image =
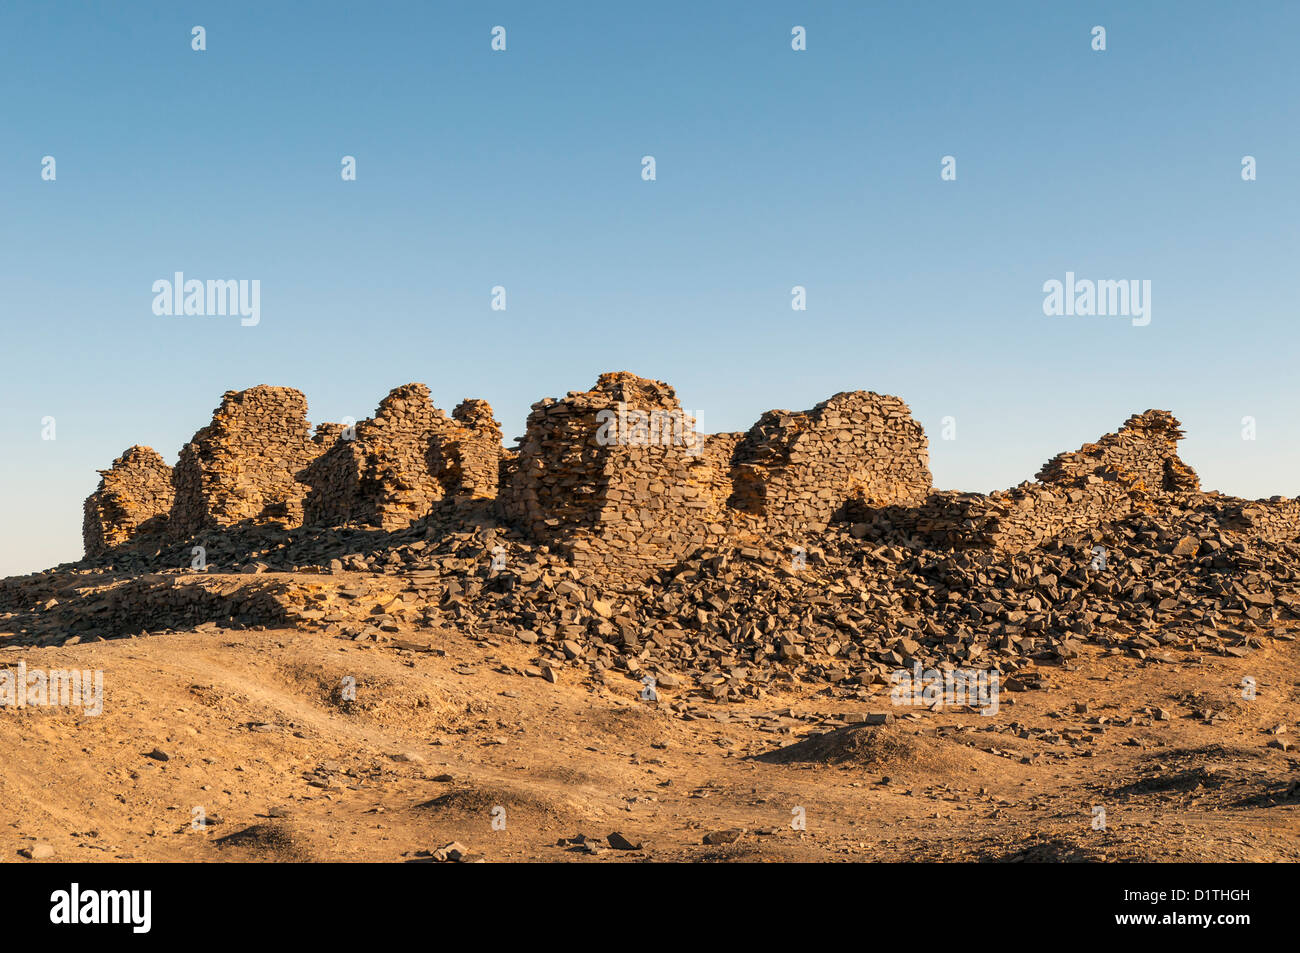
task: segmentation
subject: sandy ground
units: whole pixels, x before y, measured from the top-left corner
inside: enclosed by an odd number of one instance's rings
[[[1269,642],[1244,658],[1183,655],[1175,663],[1148,663],[1087,648],[1071,668],[1047,668],[1049,689],[1004,693],[998,714],[892,707],[887,689],[856,707],[798,688],[750,705],[714,705],[661,688],[658,704],[640,700],[638,682],[585,685],[576,671],[562,671],[557,684],[525,675],[529,646],[412,629],[377,644],[300,630],[224,630],[205,625],[201,630],[46,648],[0,649],[0,666],[104,671],[104,713],[94,717],[69,708],[0,708],[0,858],[28,864],[19,851],[39,843],[54,847],[53,861],[426,861],[453,840],[487,861],[659,861],[1092,860],[1297,861],[1300,850],[1300,755],[1278,745],[1300,735],[1300,642]],[[844,724],[849,712],[894,713],[897,721],[880,728]],[[602,846],[615,831],[639,849],[592,849],[566,842],[581,834]],[[1241,697],[1246,675],[1258,682],[1254,700]]]

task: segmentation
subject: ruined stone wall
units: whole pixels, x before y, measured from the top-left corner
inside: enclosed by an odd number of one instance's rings
[[[856,535],[860,524],[864,531],[861,535],[886,534],[894,530],[906,537],[917,536],[936,548],[959,548],[991,546],[988,495],[956,491],[933,491],[920,502],[881,506],[870,503],[862,493],[856,493],[845,506],[844,517],[853,527]]]
[[[1029,483],[1004,491],[983,494],[948,491],[934,492],[917,506],[870,507],[855,498],[845,510],[848,521],[901,531],[905,536],[918,536],[934,549],[988,548],[1008,552],[1023,552],[1051,540],[1088,535],[1150,504],[1148,495],[1114,481],[1085,490],[1064,490],[1052,484]]]
[[[922,427],[913,420],[906,404],[898,398],[860,391],[840,393],[805,412],[769,411],[763,415],[736,448],[731,478],[734,488],[730,504],[739,510],[765,517],[773,528],[812,532],[824,527],[852,497],[871,507],[921,501],[931,488],[927,443]]]
[[[447,496],[470,499],[492,499],[497,496],[502,452],[502,431],[488,402],[480,399],[467,399],[457,406],[447,427],[435,436],[433,450],[434,468]]]
[[[303,499],[309,488],[297,478],[316,453],[310,435],[305,396],[294,388],[262,386],[226,392],[210,423],[183,448],[173,475],[175,498],[171,519],[172,532],[183,539],[205,530],[230,526],[245,521],[296,526],[303,521]]]
[[[1252,539],[1260,539],[1272,542],[1300,542],[1300,500],[1281,497],[1250,501],[1213,494],[1215,501],[1219,504],[1216,508],[1226,527]]]
[[[1150,507],[1150,495],[1141,487],[1120,480],[1100,480],[1085,487],[1065,490],[1054,484],[1028,484],[1003,493],[991,494],[981,508],[986,515],[983,532],[994,549],[1019,552],[1038,546],[1051,539],[1084,535],[1128,516],[1134,512]]]
[[[1079,487],[1089,476],[1110,477],[1149,493],[1174,492],[1196,492],[1199,488],[1198,476],[1178,458],[1177,444],[1184,434],[1178,421],[1169,411],[1150,410],[1129,417],[1117,432],[1105,435],[1096,442],[1085,445],[1077,451],[1057,455],[1036,474],[1039,481]]]
[[[498,476],[498,500],[504,513],[506,507],[506,500],[510,493],[518,470],[519,447],[503,448],[499,457]]]
[[[1178,458],[1177,443],[1183,435],[1179,422],[1168,411],[1151,410],[1129,417],[1120,429],[1074,451],[1057,455],[1038,472],[1038,481],[1000,494],[990,494],[982,508],[987,515],[985,526],[991,544],[1000,550],[1023,551],[1053,538],[1084,533],[1124,518],[1136,511],[1151,511],[1163,497],[1198,492],[1198,476]]]
[[[503,509],[507,517],[542,542],[552,543],[571,555],[576,565],[601,566],[614,573],[670,563],[722,530],[711,523],[710,486],[715,482],[694,429],[694,420],[682,410],[674,390],[667,384],[622,372],[601,375],[591,392],[571,392],[561,400],[547,399],[533,405],[508,488],[503,488]]]
[[[457,407],[450,419],[434,406],[425,384],[413,383],[394,389],[382,400],[374,417],[358,422],[350,434],[340,429],[318,460],[308,469],[306,478],[311,487],[304,518],[311,525],[329,526],[356,523],[390,529],[402,528],[427,515],[434,503],[446,498],[489,499],[496,498],[502,449],[501,430],[485,400],[466,400]]]
[[[394,389],[381,402],[374,417],[357,424],[356,439],[364,460],[360,488],[362,512],[358,514],[360,521],[387,529],[403,527],[426,515],[434,502],[443,499],[445,491],[437,477],[432,446],[436,436],[447,430],[448,422],[444,413],[433,405],[426,384],[412,383]]]
[[[1166,411],[1150,410],[1129,418],[1119,430],[1073,452],[1058,454],[1039,471],[1038,481],[990,494],[932,493],[914,508],[891,509],[885,516],[895,528],[916,533],[935,545],[949,547],[982,546],[1005,551],[1021,552],[1053,539],[1089,534],[1132,514],[1189,497],[1197,492],[1199,478],[1177,456],[1177,441],[1183,436],[1178,421]],[[880,515],[861,497],[850,506],[850,519],[869,521]]]
[[[83,537],[85,556],[93,556],[138,537],[164,537],[168,529],[168,518],[173,504],[172,469],[152,448],[137,445],[131,447],[115,460],[109,469],[99,471],[101,479],[97,489],[84,502]]]
[[[178,539],[244,522],[323,526],[355,524],[399,530],[426,516],[440,500],[497,500],[504,519],[582,566],[632,574],[673,563],[727,535],[752,539],[767,533],[815,533],[837,518],[849,519],[864,536],[872,528],[922,537],[937,546],[1022,551],[1055,539],[1092,534],[1132,515],[1176,508],[1201,511],[1244,540],[1300,541],[1300,500],[1249,501],[1199,492],[1197,475],[1178,458],[1179,422],[1163,410],[1131,416],[1117,432],[1047,462],[1036,481],[990,495],[932,491],[924,433],[901,400],[868,392],[840,393],[805,412],[769,411],[746,433],[700,435],[669,385],[626,373],[602,374],[593,389],[535,403],[517,451],[502,448],[500,427],[486,401],[465,400],[449,419],[432,404],[425,384],[405,384],[385,396],[374,417],[354,425],[323,424],[310,436],[305,397],[294,389],[264,386],[226,393],[211,422],[184,447],[173,471],[149,448],[133,447],[115,461],[85,505],[83,533],[89,556],[147,534]]]
[[[709,435],[699,435],[703,445],[696,471],[704,484],[711,514],[721,516],[725,514],[735,490],[732,475],[733,461],[737,449],[746,436],[744,432],[726,432]]]
[[[364,455],[355,440],[355,428],[336,423],[323,423],[318,425],[312,441],[316,456],[303,471],[302,480],[310,488],[304,500],[304,523],[309,526],[325,527],[346,525],[358,519],[363,509],[361,497],[361,479],[365,464]]]
[[[309,525],[328,526],[354,523],[388,529],[402,528],[427,514],[433,503],[444,498],[444,489],[436,474],[432,442],[451,425],[444,414],[432,404],[427,385],[414,382],[395,388],[381,401],[374,416],[357,422],[351,429],[339,427],[318,435],[322,441],[332,437],[332,442],[305,474],[311,487],[304,516]]]

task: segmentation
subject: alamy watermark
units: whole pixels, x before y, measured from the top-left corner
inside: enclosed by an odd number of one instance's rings
[[[995,715],[999,709],[1000,677],[997,671],[974,669],[955,669],[944,671],[932,668],[923,670],[920,662],[915,662],[912,670],[898,669],[891,674],[891,682],[895,685],[890,694],[891,702],[897,706],[920,706],[932,708],[948,705],[964,705],[980,709],[981,716]]]
[[[136,934],[149,933],[151,928],[152,891],[148,889],[99,889],[83,889],[74,881],[67,890],[55,890],[50,895],[51,907],[48,920],[54,925],[129,925]]]
[[[1076,279],[1074,271],[1067,271],[1064,282],[1054,279],[1047,280],[1042,287],[1044,293],[1043,312],[1045,316],[1107,316],[1130,317],[1134,327],[1147,326],[1151,319],[1151,279],[1108,280]]]
[[[151,285],[155,296],[152,307],[156,316],[211,316],[240,315],[242,326],[255,326],[260,323],[260,279],[237,279],[210,280],[185,279],[182,272],[175,272],[173,280],[159,279]]]
[[[619,401],[617,407],[599,411],[596,416],[598,427],[595,440],[599,446],[684,446],[691,455],[698,455],[702,451],[704,440],[693,428],[699,417],[681,409],[672,410],[654,409],[647,411],[628,408],[625,402]]]
[[[64,707],[81,708],[86,716],[97,716],[103,713],[103,670],[52,670],[28,669],[24,661],[18,661],[16,670],[0,669],[0,706],[16,708],[31,707]]]

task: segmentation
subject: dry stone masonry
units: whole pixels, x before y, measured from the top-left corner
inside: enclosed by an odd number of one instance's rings
[[[914,533],[937,545],[952,548],[975,546],[1022,553],[1055,539],[1093,535],[1100,544],[1106,528],[1136,513],[1152,513],[1162,507],[1183,504],[1198,494],[1199,482],[1195,473],[1178,456],[1177,443],[1183,434],[1179,422],[1167,411],[1151,410],[1129,418],[1119,430],[1072,452],[1059,454],[1041,468],[1037,481],[985,495],[947,491],[932,492],[916,506],[876,508],[857,498],[848,507],[849,519],[863,523],[884,522],[892,528]]]
[[[312,488],[306,499],[305,523],[318,526],[357,524],[389,529],[405,527],[428,514],[433,504],[446,498],[495,499],[501,452],[501,431],[487,402],[473,399],[460,403],[449,420],[431,401],[428,386],[414,382],[392,390],[381,402],[375,416],[357,423],[354,428],[332,427],[315,438],[327,448],[307,469],[305,479]]]
[[[497,498],[502,454],[502,431],[487,400],[467,399],[454,409],[451,420],[434,441],[435,470],[448,495],[460,499],[493,499]]]
[[[372,417],[351,427],[324,423],[311,434],[304,395],[293,389],[263,386],[226,394],[212,421],[184,447],[173,472],[153,450],[135,446],[115,462],[84,506],[86,556],[100,556],[137,539],[179,541],[240,525],[324,529],[350,527],[395,532],[434,521],[498,522],[577,567],[609,577],[640,577],[727,546],[788,548],[792,538],[814,541],[840,522],[852,528],[853,537],[913,540],[942,549],[1026,553],[1062,540],[1105,544],[1125,521],[1172,512],[1194,513],[1229,530],[1284,544],[1300,539],[1300,500],[1247,501],[1200,491],[1198,477],[1177,455],[1181,424],[1165,410],[1132,415],[1116,432],[1045,463],[1036,481],[989,494],[933,490],[925,434],[901,399],[863,391],[840,393],[804,412],[768,411],[747,433],[700,434],[669,384],[618,371],[601,375],[593,388],[535,403],[516,449],[503,449],[501,429],[486,401],[465,399],[449,418],[433,405],[427,386],[413,382],[390,391]]]
[[[397,388],[356,431],[325,424],[309,437],[301,394],[277,387],[227,394],[212,424],[187,445],[172,478],[177,493],[167,513],[167,467],[155,453],[135,447],[112,465],[85,507],[87,560],[46,573],[0,581],[0,630],[24,645],[121,636],[192,626],[291,625],[355,640],[398,641],[414,627],[434,635],[451,629],[494,646],[511,637],[528,646],[532,660],[516,673],[555,682],[576,676],[595,686],[652,676],[666,697],[684,691],[707,703],[755,699],[802,683],[831,698],[881,699],[899,668],[997,671],[1007,692],[1045,687],[1054,668],[1089,650],[1155,664],[1249,654],[1266,639],[1292,639],[1300,625],[1300,500],[1249,501],[1200,490],[1196,475],[1178,458],[1179,423],[1164,410],[1135,415],[1114,433],[1046,463],[1035,481],[989,495],[931,489],[924,434],[898,399],[862,392],[840,394],[804,413],[770,411],[748,433],[700,435],[669,385],[626,373],[602,374],[593,389],[535,403],[517,449],[504,451],[488,405],[466,400],[449,419],[434,409],[422,384]],[[188,563],[193,526],[202,527],[208,570],[194,573]],[[291,522],[300,499],[304,526]]]
[[[614,573],[673,562],[720,530],[714,526],[718,508],[710,488],[718,476],[703,454],[704,440],[695,433],[694,419],[682,409],[672,386],[622,372],[602,374],[592,390],[534,403],[503,502],[504,515],[540,542],[556,545],[571,555],[576,565],[600,565]]]
[[[83,533],[86,555],[93,556],[138,537],[160,537],[166,535],[168,518],[173,505],[172,469],[153,448],[136,445],[131,447],[115,460],[109,469],[100,471],[101,481],[96,491],[84,503]]]
[[[258,386],[247,390],[226,392],[210,423],[183,448],[173,475],[175,498],[170,524],[175,535],[185,537],[246,522],[300,526],[303,516],[302,502],[308,488],[297,479],[314,455],[305,397],[300,391],[285,387]]]
[[[1109,434],[1075,452],[1060,454],[1044,465],[1037,476],[1039,480],[1066,486],[1087,486],[1092,480],[1117,481],[1139,491],[1151,493],[1197,492],[1200,479],[1177,456],[1177,442],[1183,435],[1180,422],[1167,411],[1149,410],[1144,413],[1131,416],[1116,433]]]
[[[427,513],[433,502],[442,499],[444,492],[431,464],[432,442],[447,426],[446,416],[432,404],[427,385],[412,383],[394,389],[381,401],[374,417],[357,423],[354,439],[339,438],[344,451],[354,459],[357,482],[342,487],[354,502],[348,520],[387,529],[404,526]]]
[[[211,421],[183,447],[174,470],[149,448],[134,447],[116,461],[86,503],[82,537],[89,557],[142,537],[182,540],[240,525],[293,527],[371,526],[387,530],[402,528],[428,515],[432,506],[440,500],[495,500],[503,461],[501,430],[487,401],[472,399],[461,402],[450,419],[433,405],[426,385],[414,383],[395,388],[382,400],[374,416],[350,427],[330,422],[311,430],[305,396],[293,388],[261,386],[225,394]]]
[[[732,503],[737,509],[765,516],[775,525],[805,531],[822,529],[853,498],[859,506],[874,507],[920,502],[931,489],[927,442],[922,428],[913,420],[906,404],[897,398],[859,391],[838,394],[806,412],[770,411],[763,415],[736,448],[731,480],[734,488]]]
[[[1121,520],[1136,511],[1148,512],[1199,490],[1199,478],[1179,458],[1176,444],[1183,435],[1179,422],[1167,411],[1151,410],[1129,418],[1118,431],[1074,452],[1057,455],[1040,470],[1037,483],[1026,484],[1005,493],[991,495],[982,507],[981,532],[994,547],[1023,551],[1062,535],[1077,535]]]

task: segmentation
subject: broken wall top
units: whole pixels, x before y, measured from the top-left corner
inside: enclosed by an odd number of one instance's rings
[[[852,498],[867,506],[885,506],[920,500],[931,488],[932,480],[928,465],[928,446],[924,431],[901,398],[864,391],[841,392],[805,412],[767,411],[738,444],[733,454],[733,507],[763,516],[789,529],[816,529],[823,526]]]
[[[434,504],[449,497],[490,499],[496,496],[502,450],[500,429],[486,400],[465,399],[449,418],[431,401],[429,388],[423,383],[409,383],[393,389],[381,400],[374,416],[358,422],[351,433],[341,428],[318,432],[317,441],[327,447],[304,475],[312,488],[307,498],[305,519],[313,525],[335,525],[355,522],[390,529],[403,527],[427,515]]]
[[[206,529],[226,527],[246,520],[296,525],[302,522],[302,499],[308,489],[296,478],[318,451],[312,440],[305,395],[293,388],[261,385],[243,391],[226,391],[209,424],[195,434],[182,450],[172,477],[176,496],[172,520],[174,531],[184,537]]]
[[[87,555],[93,555],[142,535],[158,536],[164,532],[174,499],[172,484],[172,469],[156,451],[149,447],[137,445],[129,448],[115,460],[110,468],[98,471],[102,476],[97,488],[85,501],[83,508],[83,544]]]
[[[1195,492],[1199,490],[1199,480],[1195,472],[1178,458],[1177,443],[1184,435],[1179,421],[1168,411],[1154,409],[1130,416],[1117,432],[1108,434],[1076,451],[1059,454],[1042,467],[1036,477],[1045,483],[1077,484],[1092,476],[1117,478],[1146,492]]]
[[[562,399],[545,399],[534,404],[516,455],[510,462],[503,501],[505,514],[536,538],[571,548],[577,559],[599,560],[613,570],[668,562],[702,540],[718,506],[706,485],[711,471],[702,458],[703,440],[694,432],[695,420],[682,409],[672,386],[626,372],[601,374],[591,391],[571,391]]]

